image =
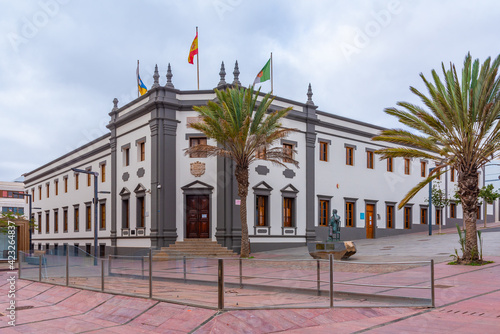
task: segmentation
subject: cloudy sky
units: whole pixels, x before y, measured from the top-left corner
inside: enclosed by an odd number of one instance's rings
[[[200,73],[200,89],[211,89],[217,85],[221,60],[226,63],[227,81],[231,81],[234,62],[239,61],[241,84],[248,86],[273,52],[275,95],[298,101],[305,102],[308,82],[312,84],[314,94],[313,99],[320,110],[387,127],[399,125],[382,111],[401,100],[417,102],[408,90],[409,86],[422,87],[419,75],[450,61],[460,66],[467,52],[482,60],[499,55],[498,22],[500,2],[496,1],[294,1],[290,0],[274,1],[213,0],[183,1],[99,1],[41,0],[37,1],[3,1],[0,16],[0,180],[9,181],[105,133],[113,98],[119,98],[119,105],[125,105],[137,96],[135,75],[137,59],[141,61],[141,76],[146,86],[151,87],[153,67],[158,64],[161,76],[160,83],[164,85],[167,66],[171,62],[174,87],[185,90],[196,89],[196,67],[187,63],[188,50],[195,35],[195,26],[199,27]],[[270,83],[263,83],[262,90],[270,91]]]

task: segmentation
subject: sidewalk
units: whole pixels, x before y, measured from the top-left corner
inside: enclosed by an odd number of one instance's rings
[[[9,326],[7,315],[0,316],[0,333],[166,333],[269,333],[276,332],[299,333],[472,333],[498,333],[500,326],[500,242],[499,223],[489,224],[489,232],[483,233],[484,243],[484,258],[496,262],[482,267],[462,266],[449,266],[445,262],[458,244],[456,230],[448,229],[445,234],[429,236],[424,233],[420,233],[377,239],[355,241],[359,251],[351,261],[393,261],[397,259],[412,260],[439,258],[435,267],[436,308],[344,308],[322,309],[252,310],[229,311],[221,313],[206,309],[170,304],[153,300],[95,292],[17,279],[16,284],[16,327]],[[0,306],[2,314],[8,314],[5,310],[9,303],[7,279],[12,273],[5,271],[0,271]],[[283,251],[268,252],[255,254],[256,258],[283,257],[293,258],[306,256],[303,248]]]

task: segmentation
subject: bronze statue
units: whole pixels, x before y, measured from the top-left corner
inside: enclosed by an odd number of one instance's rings
[[[326,241],[334,241],[334,233],[335,234],[340,232],[340,217],[341,216],[337,215],[337,211],[338,210],[334,209],[332,211],[332,215],[329,221],[329,237]],[[338,237],[335,239],[338,240]]]

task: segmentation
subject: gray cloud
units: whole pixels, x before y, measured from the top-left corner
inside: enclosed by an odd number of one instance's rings
[[[378,1],[244,1],[236,0],[184,1],[126,1],[114,2],[54,0],[42,0],[37,2],[11,1],[3,4],[0,22],[0,93],[1,147],[0,180],[11,180],[59,156],[102,133],[115,96],[124,104],[136,97],[135,68],[137,59],[141,60],[141,76],[148,87],[152,84],[152,71],[156,63],[160,67],[161,83],[165,82],[167,63],[171,63],[176,87],[182,89],[196,89],[196,67],[187,63],[187,54],[198,24],[200,32],[200,88],[211,88],[217,85],[220,62],[224,60],[230,80],[235,59],[239,61],[242,84],[249,85],[273,51],[275,94],[298,101],[306,101],[307,83],[312,82],[315,102],[321,110],[388,127],[400,126],[382,110],[393,105],[399,100],[417,102],[407,89],[411,85],[422,88],[418,73],[428,74],[432,68],[439,68],[442,61],[460,64],[468,51],[481,60],[499,54],[496,45],[496,18],[500,4],[494,1],[481,1],[481,5],[468,1],[410,2]],[[345,45],[353,47],[351,55],[346,58]],[[268,82],[261,87],[265,92],[271,88]],[[389,12],[395,5],[399,10]]]

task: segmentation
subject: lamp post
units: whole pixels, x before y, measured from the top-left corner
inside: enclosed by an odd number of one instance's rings
[[[94,200],[93,198],[94,206],[94,265],[97,265],[98,251],[98,206],[97,208],[98,202],[98,172],[96,172],[85,170],[75,168],[71,168],[71,170],[77,173],[89,174],[94,176]]]
[[[500,164],[496,164],[492,163],[493,164],[488,164],[483,166],[482,168],[483,178],[483,187],[487,186],[486,185],[487,180],[486,179],[486,166],[500,166]],[[488,227],[487,226],[487,205],[486,198],[483,199],[483,203],[484,209],[483,207],[484,223],[484,228]],[[500,180],[500,175],[499,178]]]
[[[429,234],[431,237],[432,233],[432,179],[429,183],[429,203],[428,222],[428,226]],[[435,168],[429,168],[429,175],[431,174],[434,169]]]

